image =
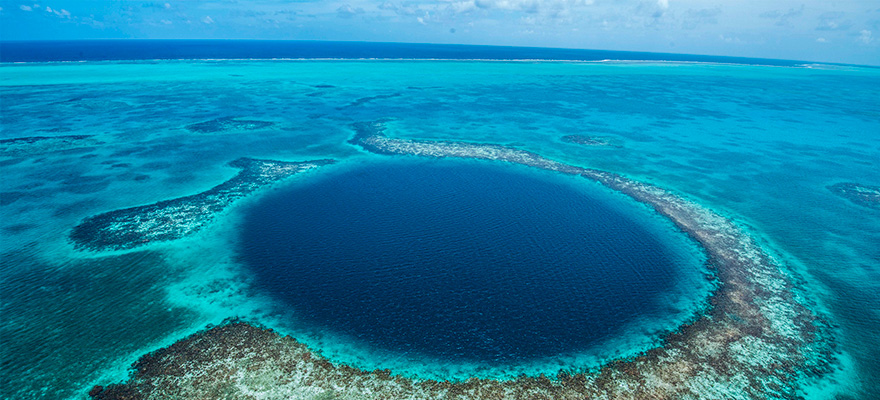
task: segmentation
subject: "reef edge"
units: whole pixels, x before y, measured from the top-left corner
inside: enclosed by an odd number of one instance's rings
[[[76,249],[97,251],[110,250],[126,250],[152,243],[179,239],[194,233],[211,221],[215,215],[237,200],[262,187],[287,178],[298,173],[335,162],[329,159],[301,162],[289,162],[248,158],[240,158],[228,163],[229,166],[242,169],[236,176],[206,191],[193,195],[162,201],[147,205],[115,210],[89,217],[73,228],[69,236]]]

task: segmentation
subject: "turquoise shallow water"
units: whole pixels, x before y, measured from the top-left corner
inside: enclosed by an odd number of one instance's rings
[[[510,145],[570,164],[611,171],[663,187],[731,217],[749,229],[777,257],[808,278],[801,291],[826,311],[837,327],[843,370],[830,384],[857,398],[876,398],[880,393],[873,377],[880,373],[880,348],[875,337],[880,320],[880,212],[836,195],[826,187],[841,181],[880,186],[880,103],[880,71],[853,67],[833,70],[710,64],[391,61],[166,61],[137,63],[113,62],[2,65],[0,69],[2,138],[94,135],[86,140],[57,141],[3,149],[0,199],[2,327],[2,397],[80,398],[92,382],[123,379],[126,367],[139,355],[229,316],[246,316],[300,335],[337,358],[368,367],[380,359],[425,375],[417,360],[392,360],[368,348],[339,347],[346,341],[328,333],[297,327],[272,299],[252,289],[252,278],[231,253],[242,211],[259,199],[250,198],[228,210],[195,237],[111,255],[77,252],[65,237],[81,219],[106,211],[199,193],[232,177],[237,172],[225,164],[241,156],[297,161],[324,158],[340,159],[339,170],[382,159],[347,144],[353,122],[388,118],[388,134],[403,138],[462,140]],[[250,130],[243,126],[205,132],[186,127],[221,117],[273,122],[272,126]],[[592,146],[562,141],[565,135],[584,135],[608,139],[615,146]],[[608,346],[610,353],[644,345],[635,334]],[[434,373],[451,375],[478,370],[479,366],[456,367]],[[597,359],[560,360],[560,364],[589,363]],[[318,171],[289,181],[298,186]]]

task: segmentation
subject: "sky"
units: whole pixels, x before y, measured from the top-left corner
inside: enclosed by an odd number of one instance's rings
[[[115,38],[156,39],[272,39],[442,43],[550,47],[718,55],[880,65],[880,0],[472,0],[186,0],[182,1],[76,0],[16,1],[0,0],[0,40],[104,39]]]

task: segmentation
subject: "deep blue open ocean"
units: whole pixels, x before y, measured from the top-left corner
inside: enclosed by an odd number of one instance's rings
[[[335,362],[435,379],[500,378],[587,369],[662,344],[662,336],[704,310],[712,288],[704,256],[694,241],[651,208],[588,180],[506,163],[373,154],[349,143],[359,124],[381,121],[389,138],[503,144],[568,164],[607,171],[662,188],[732,219],[798,279],[798,295],[832,323],[836,342],[834,370],[803,395],[807,398],[873,399],[880,397],[880,295],[880,68],[710,56],[584,50],[388,43],[251,41],[113,41],[0,43],[0,398],[84,399],[91,385],[122,381],[137,358],[230,317],[240,317],[293,336]],[[199,230],[184,238],[119,250],[91,251],[75,247],[69,236],[75,225],[102,213],[205,193],[240,173],[230,162],[242,157],[286,161],[332,159],[336,161],[256,191],[219,212]]]
[[[802,61],[662,53],[553,48],[393,43],[310,41],[227,40],[92,40],[88,41],[0,41],[0,62],[95,61],[114,60],[234,59],[403,59],[506,60],[568,60],[587,61],[610,60],[651,60],[751,64],[789,66],[807,63]]]

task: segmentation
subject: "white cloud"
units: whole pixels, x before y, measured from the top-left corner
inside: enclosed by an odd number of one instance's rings
[[[425,20],[421,17],[417,17],[417,20],[420,24],[425,25],[426,25],[426,24]]]
[[[696,29],[699,27],[709,25],[717,25],[719,22],[718,16],[722,14],[722,8],[718,7],[713,9],[689,9],[681,15],[682,28],[690,30]]]
[[[477,8],[484,9],[495,9],[533,13],[556,13],[567,12],[574,8],[580,7],[593,4],[593,0],[474,0],[474,4]]]
[[[62,18],[69,18],[71,13],[64,9],[52,9],[51,7],[47,6],[43,8],[45,9],[45,11],[51,14],[54,14]]]
[[[164,7],[165,9],[169,9],[171,8],[171,4],[169,3],[164,3]]]
[[[165,25],[171,25],[173,22],[169,20],[165,19],[162,19],[160,22]]]
[[[820,37],[816,39],[816,42],[821,43],[830,43],[830,41],[822,37]]]
[[[721,34],[718,38],[727,43],[742,44],[747,43],[738,37],[734,36],[732,37]]]
[[[32,11],[32,7],[25,5],[21,5],[19,8],[24,11]]]
[[[386,1],[382,4],[376,7],[381,10],[391,11],[398,15],[407,16],[423,15],[427,12],[419,7],[419,5],[407,4],[400,4],[400,5]],[[363,9],[358,8],[357,10],[363,11]]]
[[[858,39],[861,42],[865,44],[869,44],[873,41],[872,32],[868,30],[860,30],[860,35]]]
[[[799,8],[791,8],[787,11],[783,12],[779,10],[775,10],[769,11],[759,14],[760,18],[776,19],[775,26],[787,26],[791,25],[790,21],[798,18],[802,16],[806,7],[802,4]]]
[[[825,12],[819,16],[819,25],[815,30],[824,31],[845,31],[852,27],[853,23],[850,19],[845,19],[846,14],[842,12]]]
[[[364,9],[359,7],[357,8],[352,7],[350,4],[345,4],[337,8],[337,16],[341,18],[350,18],[358,14],[362,14],[365,12]]]
[[[642,21],[645,26],[656,27],[660,20],[668,12],[668,1],[657,0],[656,2],[642,1],[630,9],[626,10],[622,9],[618,9],[618,13],[622,11],[621,16],[629,15],[631,17]]]
[[[202,21],[203,23],[208,24],[213,24],[215,21],[209,16],[207,16],[202,19]]]
[[[450,3],[447,9],[452,12],[456,14],[463,14],[468,13],[477,9],[477,7],[474,0],[468,0],[466,1],[457,1]]]

